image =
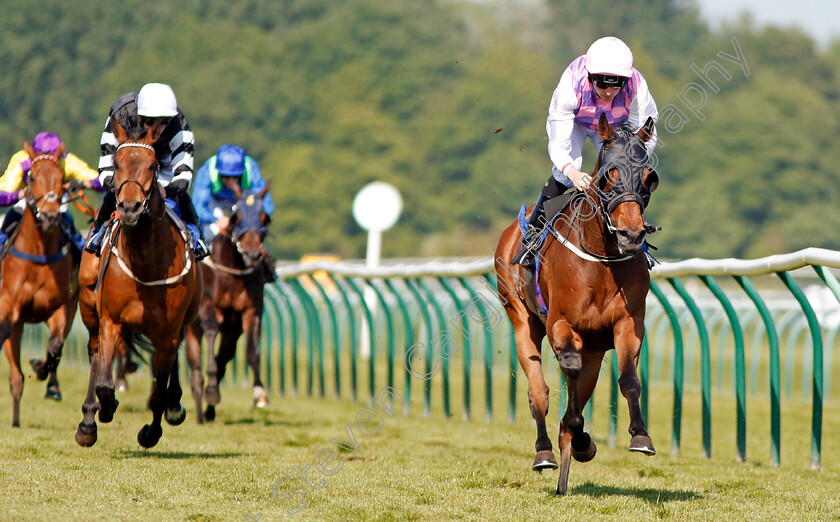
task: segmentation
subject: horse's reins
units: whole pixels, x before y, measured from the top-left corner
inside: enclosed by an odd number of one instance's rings
[[[61,196],[51,190],[36,199],[32,193],[30,183],[31,175],[27,178],[26,185],[25,203],[32,211],[35,217],[38,222],[43,222],[44,218],[38,205],[38,203],[42,200],[48,203],[54,202],[59,200]],[[49,160],[56,164],[60,168],[60,161],[52,155],[48,154],[41,154],[32,159],[31,164],[32,165],[41,160]]]
[[[119,230],[117,229],[108,236],[108,253],[114,255],[120,268],[135,282],[145,286],[160,286],[174,284],[181,280],[192,269],[192,257],[189,252],[189,241],[184,231],[179,229],[179,232],[185,243],[185,260],[184,267],[180,274],[163,279],[151,281],[144,281],[136,277],[119,255],[116,243],[115,232]],[[148,193],[141,182],[133,178],[124,181],[116,191],[117,197],[126,184],[131,183],[136,183],[139,187],[144,196],[144,200],[142,204],[143,214],[148,213],[149,209],[149,197],[157,182],[157,175],[158,169],[156,169],[152,180],[152,184]],[[124,147],[138,147],[147,149],[154,152],[154,148],[150,145],[134,142],[125,142],[117,147],[118,150]],[[116,216],[119,223],[119,215]],[[163,215],[162,217],[156,219],[163,219]]]
[[[214,269],[231,275],[238,276],[248,275],[256,271],[259,266],[259,264],[265,257],[265,253],[262,251],[253,267],[242,269],[237,269],[218,264],[212,261],[211,257],[207,257],[202,260],[202,263],[207,265]],[[244,252],[239,242],[238,237],[235,239],[233,235],[229,235],[230,239],[239,254],[244,257]],[[224,233],[220,235],[228,235]]]
[[[131,183],[137,184],[144,197],[143,201],[141,204],[142,214],[148,213],[150,204],[149,199],[151,192],[155,187],[157,183],[157,178],[159,170],[159,165],[156,161],[151,185],[148,192],[140,181],[134,178],[130,178],[126,180],[117,187],[115,193],[117,199],[125,186]],[[127,147],[134,147],[147,149],[155,153],[155,150],[153,146],[147,144],[136,142],[126,142],[119,145],[115,151],[115,153],[121,149]],[[163,218],[156,218],[158,220]]]

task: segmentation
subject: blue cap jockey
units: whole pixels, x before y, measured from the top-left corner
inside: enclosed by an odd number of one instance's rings
[[[219,231],[218,221],[225,216],[225,211],[230,209],[237,199],[232,188],[236,183],[242,190],[260,191],[265,187],[266,183],[261,174],[258,163],[244,152],[244,148],[231,144],[221,146],[215,155],[209,158],[198,171],[193,184],[193,201],[207,240],[211,241]],[[266,193],[263,202],[263,209],[270,216],[275,209],[270,193]]]

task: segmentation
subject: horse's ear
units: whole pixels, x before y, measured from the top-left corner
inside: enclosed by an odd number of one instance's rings
[[[652,117],[648,117],[647,121],[637,133],[637,136],[644,142],[648,142],[653,136],[655,123]]]
[[[121,143],[125,142],[128,138],[126,130],[112,117],[110,120],[110,123],[112,131],[117,143]]]
[[[650,194],[655,191],[658,186],[659,182],[659,176],[656,170],[647,167],[644,171],[642,180],[645,187]]]
[[[229,217],[228,224],[228,228],[229,230],[233,230],[239,223],[241,218],[240,212],[232,212]]]
[[[602,113],[599,119],[598,128],[598,133],[602,140],[606,142],[615,138],[615,134],[612,128],[609,124],[608,120],[605,114],[606,113]]]
[[[270,181],[266,181],[266,183],[264,187],[260,191],[257,195],[258,199],[263,199],[268,192],[270,187]]]
[[[164,128],[161,124],[160,120],[154,119],[153,123],[150,126],[143,140],[144,141],[150,144],[154,144],[158,139],[162,133]]]
[[[24,143],[24,148],[25,152],[29,155],[30,159],[33,159],[36,155],[33,148],[32,149],[31,145],[27,142]]]
[[[61,141],[58,148],[56,151],[53,155],[57,160],[60,160],[65,150],[65,145],[63,141]]]

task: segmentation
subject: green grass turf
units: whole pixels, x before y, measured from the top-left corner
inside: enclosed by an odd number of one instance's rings
[[[181,427],[163,426],[163,437],[155,448],[144,450],[136,442],[137,431],[152,418],[145,405],[150,384],[145,369],[130,377],[131,390],[117,395],[121,402],[112,424],[99,424],[99,440],[93,448],[79,448],[72,435],[82,416],[81,405],[87,384],[87,373],[69,364],[59,370],[65,400],[59,403],[42,399],[45,386],[27,374],[19,429],[11,427],[11,400],[7,392],[0,393],[0,520],[226,520],[295,518],[299,520],[544,520],[560,518],[647,520],[823,520],[840,518],[840,404],[828,403],[824,413],[822,471],[810,471],[810,405],[797,399],[783,402],[782,467],[769,467],[769,404],[766,397],[749,398],[747,463],[735,463],[735,404],[728,394],[714,395],[712,459],[701,457],[700,400],[696,390],[685,390],[682,450],[680,456],[670,456],[672,391],[666,386],[652,388],[649,430],[659,452],[654,458],[628,453],[627,408],[622,399],[619,406],[617,448],[609,448],[606,440],[608,383],[604,379],[597,390],[593,436],[600,448],[592,463],[572,463],[568,497],[554,497],[558,472],[531,472],[535,432],[528,412],[524,378],[519,372],[516,424],[506,423],[507,380],[500,378],[495,390],[498,408],[491,423],[483,423],[482,396],[473,397],[473,422],[461,421],[460,390],[452,390],[453,418],[444,419],[440,409],[440,374],[433,379],[435,404],[429,418],[422,417],[422,382],[414,382],[411,417],[385,418],[380,432],[367,437],[354,428],[359,451],[339,453],[345,464],[336,474],[325,479],[310,467],[310,477],[324,484],[317,490],[309,490],[308,505],[290,517],[295,501],[279,502],[272,497],[272,485],[296,466],[312,465],[320,449],[332,447],[331,438],[347,439],[345,428],[365,406],[364,402],[272,395],[268,409],[253,410],[249,388],[225,388],[216,423],[198,427],[188,389],[183,398],[189,416]],[[551,374],[552,400],[548,432],[557,439],[556,375]],[[303,484],[297,479],[280,488],[281,494]],[[8,379],[8,364],[3,361],[0,379]],[[453,371],[453,387],[460,380]]]

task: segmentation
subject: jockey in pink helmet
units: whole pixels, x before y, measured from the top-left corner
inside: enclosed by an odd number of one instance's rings
[[[563,193],[573,187],[584,191],[590,182],[589,175],[581,171],[582,163],[581,149],[588,137],[600,151],[602,141],[596,132],[600,115],[604,113],[614,129],[626,124],[632,132],[638,132],[649,116],[656,120],[658,116],[657,107],[644,78],[633,66],[633,53],[623,41],[613,36],[608,36],[595,41],[584,55],[577,58],[566,68],[551,98],[546,126],[549,155],[552,161],[552,175],[543,187],[529,220],[523,248],[511,262],[533,270],[536,244],[545,219],[543,205],[546,201]],[[657,138],[656,131],[646,145],[649,153],[653,151]]]

